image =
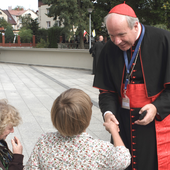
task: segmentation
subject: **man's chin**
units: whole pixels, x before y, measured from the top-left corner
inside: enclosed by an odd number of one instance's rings
[[[132,47],[130,47],[126,45],[127,46],[118,46],[122,51],[126,51],[130,49]]]

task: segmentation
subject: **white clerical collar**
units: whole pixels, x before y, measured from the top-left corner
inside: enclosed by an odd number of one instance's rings
[[[138,33],[136,39],[136,41],[139,37],[141,33],[141,25],[138,21]]]

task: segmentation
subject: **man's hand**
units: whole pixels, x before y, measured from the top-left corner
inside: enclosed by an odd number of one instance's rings
[[[104,125],[106,130],[110,133],[113,132],[119,132],[120,131],[119,128],[118,124],[116,124],[112,121],[106,121],[108,122],[104,122],[103,125]]]
[[[105,120],[104,124],[103,124],[108,132],[111,133],[111,129],[114,128],[114,130],[117,126],[118,130],[119,133],[119,126],[118,128],[119,123],[116,118],[112,113],[108,112],[108,114],[107,112],[104,118]]]
[[[140,112],[139,110],[139,114],[140,114],[144,111],[146,110],[147,112],[146,116],[141,120],[138,120],[134,122],[135,124],[142,125],[146,125],[153,121],[157,112],[157,108],[152,104],[148,104],[141,108]]]
[[[17,137],[13,137],[15,138],[11,140],[13,150],[13,154],[22,154],[23,148],[18,138]]]
[[[106,113],[105,118],[104,116],[105,122],[112,121],[116,124],[118,125],[119,123],[116,118],[112,113]]]

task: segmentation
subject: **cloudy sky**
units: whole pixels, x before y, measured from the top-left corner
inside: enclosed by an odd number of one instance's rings
[[[23,6],[25,10],[26,9],[31,9],[35,11],[39,10],[38,9],[38,0],[2,0],[4,1],[0,3],[0,9],[4,10],[9,8],[8,7],[8,6],[12,6],[12,8],[15,8],[17,6]]]

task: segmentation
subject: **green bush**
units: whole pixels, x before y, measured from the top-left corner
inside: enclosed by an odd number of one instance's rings
[[[0,43],[2,43],[2,33],[0,31]]]
[[[38,29],[37,33],[36,37],[37,35],[36,39],[36,43],[39,43],[42,38],[45,42],[47,42],[48,34],[48,30],[44,28],[40,28],[42,29]]]
[[[45,40],[41,38],[40,41],[36,46],[36,48],[48,48],[49,44],[49,43],[45,41]]]
[[[48,36],[49,44],[49,48],[58,48],[58,44],[56,43],[59,43],[62,30],[63,30],[63,28],[57,27],[51,27],[53,28],[49,28],[48,31]]]
[[[19,31],[18,35],[20,36],[21,42],[22,43],[28,43],[32,42],[32,36],[33,38],[32,30],[31,29],[27,29],[23,28]]]
[[[5,32],[5,42],[8,43],[12,43],[14,38],[14,34],[11,26],[8,25]]]

